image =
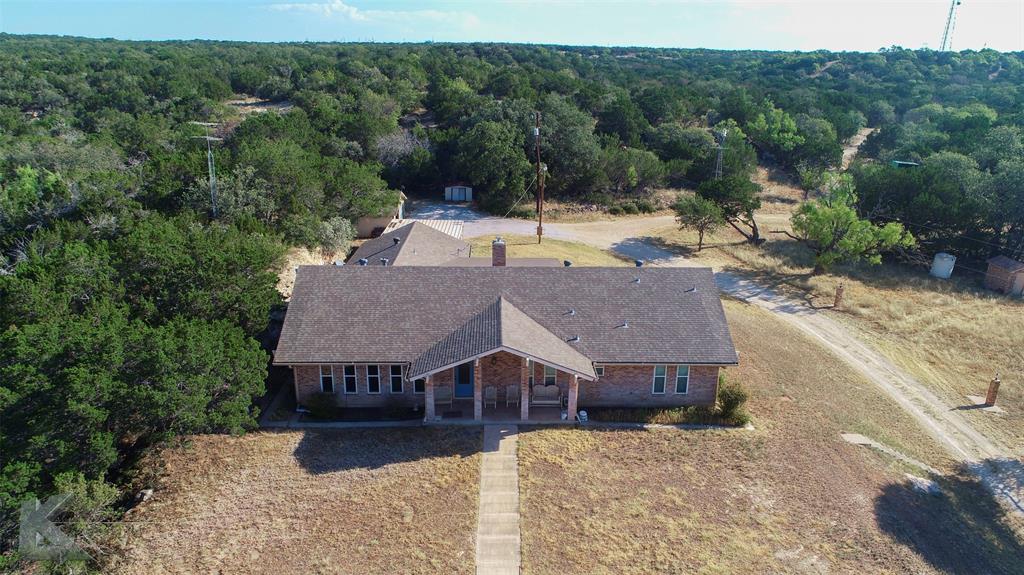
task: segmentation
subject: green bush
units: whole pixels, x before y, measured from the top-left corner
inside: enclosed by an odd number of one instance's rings
[[[640,212],[645,214],[650,213],[657,211],[657,209],[653,202],[647,199],[639,199],[634,201],[635,206]]]
[[[337,419],[339,414],[339,410],[335,395],[328,393],[318,393],[308,400],[306,406],[312,416],[318,419],[328,420]]]
[[[750,418],[749,414],[745,411],[744,406],[749,396],[748,392],[739,384],[734,382],[728,382],[723,374],[719,375],[718,398],[718,411],[719,415],[724,421],[737,426],[745,425],[749,422]]]
[[[640,211],[635,203],[631,202],[626,202],[620,205],[622,209],[626,214],[635,215],[641,212]]]
[[[615,205],[616,206],[612,206],[608,209],[608,213],[611,215],[621,215],[625,212],[621,206]]]

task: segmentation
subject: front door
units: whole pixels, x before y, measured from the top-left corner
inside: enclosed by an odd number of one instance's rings
[[[474,384],[473,379],[474,375],[473,362],[468,362],[455,367],[455,397],[460,398],[473,398]]]

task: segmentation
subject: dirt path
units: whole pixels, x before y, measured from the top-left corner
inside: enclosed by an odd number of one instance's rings
[[[842,161],[842,169],[846,170],[858,152],[860,147],[864,142],[877,128],[873,128],[866,127],[860,129],[856,134],[847,141],[843,148]]]

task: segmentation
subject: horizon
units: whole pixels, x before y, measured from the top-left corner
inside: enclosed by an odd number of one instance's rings
[[[897,3],[832,1],[811,3],[795,1],[730,0],[721,2],[654,0],[642,3],[561,1],[547,3],[536,1],[476,3],[454,0],[368,2],[356,0],[212,0],[207,2],[146,0],[8,0],[0,4],[0,32],[15,35],[41,35],[129,41],[219,41],[277,43],[470,44],[477,43],[576,47],[694,49],[782,52],[876,52],[893,46],[913,50],[938,49],[949,10],[948,0],[907,0]],[[957,8],[952,51],[992,49],[1001,52],[1024,52],[1024,3],[1001,0],[967,0]]]

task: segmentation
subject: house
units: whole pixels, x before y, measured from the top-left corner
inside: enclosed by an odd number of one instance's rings
[[[418,220],[363,243],[348,260],[349,265],[384,266],[420,266],[475,267],[501,266],[516,267],[558,267],[564,264],[553,258],[506,258],[506,243],[499,238],[492,242],[492,257],[471,257],[471,245]]]
[[[986,288],[1017,296],[1024,296],[1024,263],[1005,256],[999,255],[988,260],[988,267],[984,282]]]
[[[423,410],[425,421],[463,417],[478,420],[514,405],[514,417],[526,421],[564,412],[570,421],[585,407],[665,407],[715,404],[720,369],[739,363],[710,268],[625,268],[516,266],[349,265],[298,267],[295,286],[273,362],[292,369],[297,400],[301,406],[320,394],[329,394],[342,407],[414,406]]]
[[[379,235],[394,219],[404,219],[404,206],[407,199],[404,193],[399,192],[399,196],[398,203],[385,211],[378,216],[366,216],[359,218],[356,222],[356,234],[358,238],[370,238]]]
[[[444,188],[444,200],[452,202],[469,202],[473,201],[473,189],[472,187],[460,182],[456,182],[446,185]]]

